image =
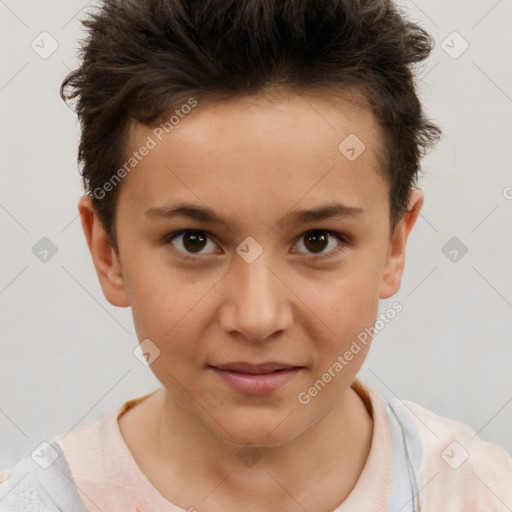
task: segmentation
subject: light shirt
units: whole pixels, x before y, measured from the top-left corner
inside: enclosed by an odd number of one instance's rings
[[[360,477],[349,496],[332,512],[503,512],[512,511],[512,458],[503,448],[480,439],[470,427],[460,422],[441,417],[411,401],[387,400],[376,390],[355,378],[352,386],[364,402],[373,419],[373,432],[370,452]],[[44,449],[38,464],[28,456],[0,478],[0,512],[28,511],[105,512],[179,512],[209,509],[200,496],[186,509],[179,508],[161,495],[138,466],[121,434],[118,418],[129,409],[148,397],[151,393],[126,402],[110,411],[103,419],[77,426],[69,433],[57,436]],[[41,460],[50,466],[46,469],[40,468]]]

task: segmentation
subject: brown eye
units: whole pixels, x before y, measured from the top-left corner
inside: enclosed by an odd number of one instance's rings
[[[327,256],[337,252],[337,251],[343,244],[344,240],[341,234],[327,230],[313,230],[305,233],[301,236],[297,245],[300,249],[304,248],[306,251],[300,250],[296,252],[304,252],[311,255],[319,255],[319,257]]]
[[[329,235],[324,232],[311,232],[304,237],[305,242],[304,244],[306,248],[312,252],[322,252],[328,245],[329,240],[328,239]]]
[[[203,233],[197,232],[190,232],[183,235],[183,245],[186,250],[192,252],[200,252],[205,246],[207,241],[207,237]]]
[[[186,230],[180,232],[174,233],[167,238],[166,242],[170,243],[179,251],[185,254],[203,254],[207,253],[218,252],[216,244],[212,241],[207,233],[203,231],[193,230]],[[204,251],[204,249],[209,248],[214,250]]]

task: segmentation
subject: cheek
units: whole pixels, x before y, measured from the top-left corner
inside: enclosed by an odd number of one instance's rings
[[[211,272],[203,272],[198,269],[182,268],[172,264],[162,248],[144,251],[133,250],[125,262],[123,272],[125,280],[125,286],[130,299],[135,326],[140,336],[148,337],[152,336],[163,341],[174,331],[181,328],[185,323],[190,328],[198,324],[198,311],[204,309],[204,305],[215,284],[219,277]]]
[[[325,280],[312,282],[304,283],[308,290],[306,297],[307,304],[311,305],[312,311],[317,314],[332,331],[338,335],[346,334],[358,326],[363,328],[374,322],[377,315],[379,303],[379,295],[380,274],[375,263],[372,265],[355,265],[351,268],[344,269],[337,278],[331,274]]]
[[[336,394],[357,372],[363,363],[371,343],[370,330],[377,318],[379,305],[378,290],[379,277],[378,266],[373,261],[373,265],[363,264],[343,273],[338,279],[326,281],[320,286],[310,287],[307,301],[316,318],[322,320],[314,322],[317,327],[309,332],[309,337],[315,344],[316,359],[313,371],[315,379],[321,378],[329,369],[341,378],[332,379],[337,382],[329,388],[332,390],[325,394],[325,399],[329,402],[331,393]],[[340,356],[346,355],[348,360],[337,364],[343,364],[343,369],[339,374],[332,368]]]
[[[161,280],[158,285],[164,289],[157,289],[151,294],[146,288],[137,297],[132,304],[133,319],[139,336],[153,338],[156,343],[168,346],[173,346],[179,350],[186,351],[186,347],[193,345],[200,331],[211,316],[211,312],[208,306],[208,288],[204,292],[202,287],[174,287],[172,282],[168,286]]]
[[[134,299],[132,306],[132,313],[137,336],[140,341],[148,339],[156,346],[159,355],[151,364],[151,370],[160,382],[184,404],[187,400],[187,392],[197,397],[201,392],[201,382],[197,378],[197,372],[208,360],[208,341],[219,334],[210,328],[215,319],[215,301],[214,286],[218,279],[196,277],[193,281],[190,277],[191,273],[180,272],[176,269],[157,272],[155,267],[156,278],[152,271],[145,272],[131,282]],[[205,332],[210,332],[212,336],[205,336]]]
[[[200,341],[204,336],[204,332],[211,317],[207,299],[199,290],[191,288],[179,288],[177,293],[172,292],[173,288],[169,286],[167,294],[159,290],[152,294],[148,294],[145,298],[141,295],[132,309],[134,322],[139,341],[148,339],[156,346],[158,355],[151,364],[151,370],[160,382],[175,395],[186,401],[187,393],[183,394],[183,385],[191,393],[199,392],[197,378],[197,371],[207,360],[204,344]],[[159,286],[166,288],[165,283],[160,282]]]

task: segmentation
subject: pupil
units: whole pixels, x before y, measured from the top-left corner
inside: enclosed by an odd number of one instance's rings
[[[326,232],[313,232],[306,236],[305,244],[307,248],[313,252],[320,252],[326,248],[328,242]],[[320,242],[320,248],[319,244]]]
[[[185,248],[191,252],[195,252],[197,250],[201,250],[204,246],[206,241],[206,237],[202,234],[194,233],[189,233],[184,235],[183,242]]]

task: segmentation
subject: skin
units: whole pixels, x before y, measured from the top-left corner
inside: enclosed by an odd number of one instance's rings
[[[104,295],[114,306],[131,306],[138,340],[150,339],[161,351],[150,367],[163,387],[119,419],[121,432],[137,463],[164,498],[185,509],[194,506],[200,511],[233,510],[268,511],[333,510],[351,493],[369,454],[373,428],[371,415],[350,385],[364,361],[369,343],[306,406],[297,400],[299,392],[307,391],[366,328],[374,325],[380,300],[393,296],[400,287],[407,239],[423,204],[422,192],[411,191],[408,212],[390,233],[388,187],[378,170],[381,143],[375,118],[369,110],[349,102],[330,103],[323,96],[312,94],[285,94],[277,100],[247,97],[198,106],[123,179],[116,208],[117,252],[113,249],[87,195],[78,202],[82,225]],[[266,396],[250,396],[232,389],[207,366],[235,361],[262,362],[272,360],[304,367],[284,388]],[[180,202],[211,208],[228,226],[182,217],[153,219],[144,213],[152,207],[172,206]],[[301,222],[286,217],[299,210],[316,208],[335,201],[364,210],[362,214]],[[184,236],[165,242],[165,236],[181,229],[200,230],[209,235],[203,248],[184,244]],[[356,134],[367,148],[355,161],[349,161],[337,147],[350,134]],[[256,260],[248,264],[235,250],[250,235],[264,250]],[[129,153],[142,145],[153,129],[133,123],[129,134]],[[332,234],[325,245],[308,245],[308,230],[336,230],[344,235],[345,243]],[[247,468],[236,455],[245,445],[260,457],[256,464]]]

